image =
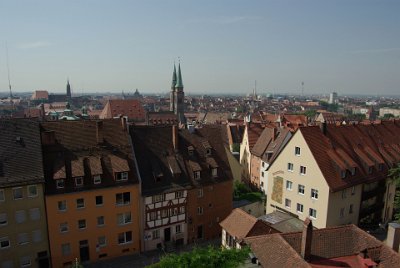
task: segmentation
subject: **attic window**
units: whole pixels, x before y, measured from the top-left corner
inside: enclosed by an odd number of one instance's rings
[[[201,175],[200,172],[201,171],[194,171],[194,179],[198,180],[202,177],[199,176]]]
[[[213,168],[211,169],[212,173],[212,177],[217,177],[218,175],[218,169],[217,168]]]
[[[353,167],[351,169],[351,174],[353,177],[356,173],[356,169],[357,168]]]
[[[119,172],[115,174],[116,176],[116,181],[124,181],[128,180],[128,172]]]
[[[83,185],[83,177],[75,177],[75,186],[78,187],[82,187]]]
[[[65,187],[64,180],[65,179],[60,179],[56,180],[56,185],[57,189],[61,189]]]
[[[192,146],[188,146],[187,150],[188,148],[188,152],[189,156],[193,156],[194,152],[194,147]]]
[[[341,177],[343,180],[346,176],[346,170],[342,170],[340,171]]]
[[[94,184],[100,184],[101,182],[101,175],[95,175],[94,177],[93,175],[93,180]]]
[[[207,148],[206,151],[206,155],[209,156],[210,156],[212,151],[211,152],[211,148]]]

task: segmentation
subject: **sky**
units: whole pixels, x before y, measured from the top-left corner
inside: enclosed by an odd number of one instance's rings
[[[38,90],[47,90],[51,92],[64,92],[68,77],[74,94],[97,92],[133,92],[137,87],[141,93],[167,93],[170,89],[173,66],[180,58],[185,94],[214,93],[218,94],[241,93],[251,93],[256,84],[258,94],[277,93],[301,93],[301,82],[304,82],[304,93],[328,93],[336,90],[339,94],[400,94],[400,1],[396,0],[234,0],[107,0],[48,0],[0,0],[0,91],[8,90],[7,53],[8,48],[11,84],[15,92]]]

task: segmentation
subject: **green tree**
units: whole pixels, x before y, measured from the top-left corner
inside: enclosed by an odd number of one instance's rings
[[[218,248],[211,246],[199,248],[194,248],[192,251],[179,254],[168,254],[161,258],[160,262],[147,267],[154,268],[168,268],[172,267],[177,268],[202,267],[213,268],[233,268],[237,267],[241,264],[243,264],[248,257],[250,250],[248,247],[241,249],[226,249]]]
[[[396,186],[396,192],[394,206],[395,210],[395,214],[394,216],[396,220],[396,221],[400,222],[400,179],[400,163],[396,166],[394,167],[389,170],[389,177],[395,182]]]
[[[384,115],[382,118],[382,119],[386,119],[395,118],[395,116],[393,114],[389,113],[385,114]]]

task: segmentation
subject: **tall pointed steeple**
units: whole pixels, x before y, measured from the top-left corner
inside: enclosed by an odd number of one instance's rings
[[[176,83],[175,88],[182,88],[183,91],[183,85],[181,72],[180,63],[179,61],[178,70],[178,74]]]
[[[172,83],[171,88],[174,89],[176,85],[177,80],[176,69],[175,63],[174,62],[174,67],[172,79]]]
[[[69,81],[69,77],[67,80],[66,93],[67,99],[71,99],[71,89]]]
[[[175,87],[177,78],[176,73],[176,67],[174,62],[174,68],[172,78],[171,90],[170,95],[170,111],[173,112],[175,111]]]

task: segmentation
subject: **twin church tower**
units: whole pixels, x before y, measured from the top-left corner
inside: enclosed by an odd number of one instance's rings
[[[170,111],[177,115],[178,116],[178,120],[181,124],[186,122],[186,118],[184,116],[184,90],[183,92],[184,87],[183,85],[181,72],[180,63],[178,65],[178,72],[176,72],[176,67],[174,63],[174,68],[173,72],[171,89],[170,96]]]

